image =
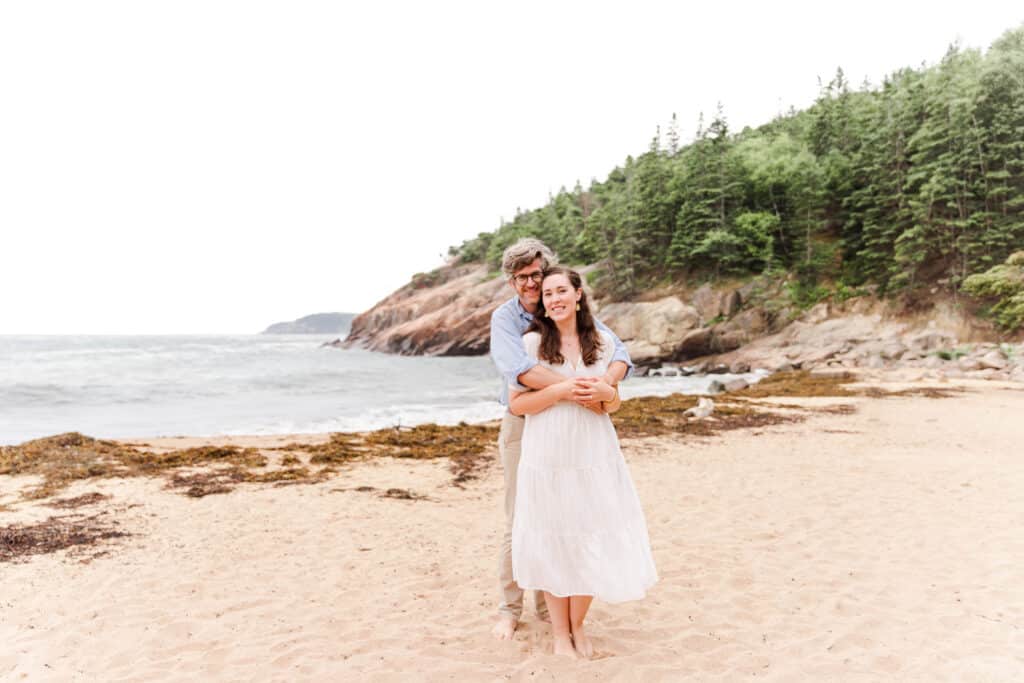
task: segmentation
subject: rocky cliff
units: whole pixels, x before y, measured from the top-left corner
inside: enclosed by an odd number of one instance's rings
[[[908,313],[905,306],[866,295],[847,299],[841,303],[823,302],[804,312],[789,303],[785,281],[763,279],[645,293],[638,301],[595,304],[597,316],[618,334],[641,369],[672,363],[727,367],[740,372],[750,368],[883,367],[898,364],[1003,378],[1024,376],[1015,347],[996,344],[994,328],[945,301],[930,302],[925,311]],[[489,316],[494,309],[514,294],[504,279],[480,264],[452,265],[419,277],[354,319],[345,345],[405,355],[478,355],[488,352]],[[998,353],[1005,362],[996,369]]]
[[[501,277],[489,277],[486,266],[477,264],[445,267],[429,274],[414,277],[412,281],[354,319],[345,345],[404,355],[480,355],[488,352],[490,314],[495,308],[510,297],[512,291]]]

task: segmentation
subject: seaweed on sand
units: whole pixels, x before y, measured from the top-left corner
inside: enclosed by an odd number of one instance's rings
[[[947,398],[962,392],[963,388],[941,387],[916,387],[892,391],[873,386],[865,387],[852,387],[848,385],[861,381],[854,374],[846,372],[826,373],[817,374],[805,370],[773,374],[744,389],[730,394],[730,396],[747,398],[790,397],[854,397],[858,396],[874,398],[910,397]]]
[[[54,500],[46,504],[50,507],[62,509],[74,509],[85,506],[92,505],[110,499],[109,495],[102,494],[98,492],[91,492],[77,496]]]
[[[424,500],[428,499],[425,495],[419,494],[410,490],[401,488],[388,488],[380,497],[404,500],[410,500],[414,501],[419,500]]]
[[[292,484],[311,483],[322,481],[334,471],[325,469],[312,474],[306,467],[288,467],[257,472],[236,465],[224,468],[217,468],[188,473],[175,472],[168,482],[167,487],[173,489],[184,489],[183,493],[189,497],[200,498],[209,495],[231,492],[238,483],[273,483],[279,486]]]
[[[473,425],[461,422],[454,426],[443,426],[431,424],[402,429],[397,428],[377,430],[364,435],[366,444],[380,449],[378,454],[402,458],[426,459],[449,458],[453,475],[452,484],[459,487],[479,476],[479,471],[486,462],[493,458],[493,450],[498,434],[498,427],[491,425]]]
[[[127,474],[127,468],[121,464],[119,457],[128,449],[114,442],[95,439],[73,432],[29,441],[16,446],[0,446],[0,475],[35,475],[43,477],[43,482],[25,496],[31,498],[44,498],[61,489],[74,481],[93,477],[116,476],[122,473]]]
[[[698,436],[709,436],[726,430],[753,428],[800,421],[805,418],[801,413],[782,412],[750,402],[733,400],[727,397],[717,397],[713,415],[707,418],[696,419],[686,416],[685,412],[697,405],[698,398],[694,396],[674,394],[666,397],[641,397],[624,401],[621,408],[612,418],[618,433],[621,438],[635,438],[673,434],[688,434]]]
[[[756,383],[731,394],[735,396],[749,398],[788,397],[840,397],[861,395],[860,392],[851,389],[846,386],[858,380],[852,373],[823,374],[814,374],[806,370],[772,374]]]
[[[332,433],[327,443],[306,446],[302,449],[311,454],[310,464],[338,464],[352,461],[367,455],[367,449],[361,440],[357,435],[345,433]]]
[[[244,449],[232,446],[206,446],[159,453],[139,450],[116,442],[92,438],[76,432],[71,432],[25,442],[18,445],[0,447],[0,475],[33,475],[42,477],[42,483],[25,493],[24,498],[35,499],[49,497],[75,481],[97,478],[141,476],[155,476],[186,467],[196,467],[214,465],[229,465],[237,467],[264,467],[268,460],[256,449]]]
[[[919,397],[937,399],[953,397],[964,392],[963,387],[915,387],[901,390],[889,391],[875,387],[868,387],[862,394],[869,397],[878,398]]]
[[[45,521],[32,524],[13,524],[0,528],[0,562],[8,562],[19,561],[31,555],[44,554],[70,548],[80,551],[103,540],[124,537],[130,534],[117,530],[117,523],[99,514],[87,517],[80,515],[69,515],[58,517],[51,517]]]
[[[279,469],[267,469],[268,459],[258,449],[211,445],[161,452],[145,450],[112,441],[96,439],[74,432],[33,440],[14,446],[0,447],[0,475],[35,475],[43,480],[22,495],[25,499],[48,498],[75,481],[97,478],[169,475],[168,486],[194,498],[227,492],[240,483],[310,483],[321,481],[335,473],[334,465],[377,455],[419,459],[450,458],[456,486],[476,477],[476,472],[495,442],[497,427],[463,424],[451,427],[424,425],[409,429],[384,429],[366,434],[335,433],[323,444],[291,444],[275,449],[287,452]],[[294,451],[309,453],[309,467],[303,466]]]
[[[167,488],[178,489],[184,489],[183,493],[190,497],[199,498],[214,494],[228,493],[234,489],[234,485],[247,480],[248,473],[238,467],[220,468],[197,472],[187,473],[174,473],[167,484]]]

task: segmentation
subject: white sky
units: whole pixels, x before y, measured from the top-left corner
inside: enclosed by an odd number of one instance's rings
[[[561,186],[603,178],[628,155],[643,152],[655,129],[677,111],[685,142],[692,137],[699,111],[711,112],[721,100],[733,129],[766,122],[782,109],[807,106],[839,65],[855,87],[866,77],[876,83],[896,68],[938,62],[950,42],[985,48],[1004,31],[1024,23],[1024,6],[1017,2],[723,2],[694,4],[679,2],[256,2],[187,1],[65,2],[29,1],[0,3],[0,334],[257,332],[272,323],[322,311],[363,311],[420,272],[440,265],[448,246],[498,226],[501,217],[541,205]]]

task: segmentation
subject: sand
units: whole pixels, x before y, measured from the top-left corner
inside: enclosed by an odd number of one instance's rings
[[[549,626],[528,613],[513,642],[496,642],[489,633],[498,597],[495,573],[503,475],[495,464],[463,489],[451,486],[447,462],[382,459],[354,464],[329,481],[306,486],[243,485],[232,493],[192,499],[164,489],[160,478],[79,482],[61,496],[97,491],[111,497],[79,512],[109,514],[132,536],[94,546],[95,557],[58,552],[0,566],[0,679],[33,681],[272,680],[448,681],[452,680],[795,681],[1007,681],[1024,679],[1024,390],[1008,385],[975,383],[957,398],[788,399],[810,405],[855,404],[854,414],[816,414],[806,422],[687,440],[656,438],[626,442],[626,455],[645,509],[661,580],[644,601],[617,605],[595,603],[589,621],[598,656],[579,663],[552,656]],[[0,514],[0,524],[42,519],[57,512],[38,503],[18,503]],[[423,500],[390,500],[379,493],[396,486],[425,496]],[[0,476],[0,498],[30,483]]]

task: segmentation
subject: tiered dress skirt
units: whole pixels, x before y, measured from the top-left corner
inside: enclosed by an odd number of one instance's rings
[[[571,402],[561,402],[544,411],[526,418],[518,473],[512,541],[513,575],[520,588],[545,590],[557,596],[589,595],[610,603],[640,599],[657,580],[645,519],[636,490],[622,455],[615,429],[608,415],[599,415]]]

